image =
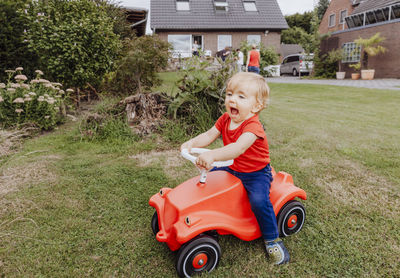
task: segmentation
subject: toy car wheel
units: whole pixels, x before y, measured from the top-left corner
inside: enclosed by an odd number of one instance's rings
[[[278,224],[278,229],[280,237],[285,237],[296,233],[302,229],[305,219],[305,209],[301,202],[297,201],[291,201],[286,203],[280,211],[277,218]]]
[[[159,226],[158,217],[157,210],[153,215],[151,222],[151,227],[154,234],[155,236],[159,231]]]
[[[195,274],[198,274],[204,272],[210,272],[215,269],[218,264],[221,252],[220,247],[218,243],[213,237],[206,235],[201,235],[196,237],[192,240],[184,244],[180,249],[177,255],[176,266],[177,273],[181,277],[190,277]]]
[[[295,69],[297,68],[294,68],[292,74],[294,75],[292,76],[297,76],[298,74],[297,70]]]

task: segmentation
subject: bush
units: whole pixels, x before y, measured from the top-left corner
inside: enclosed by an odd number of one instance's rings
[[[29,48],[40,57],[39,67],[46,71],[51,79],[58,80],[69,87],[84,87],[88,83],[95,87],[99,85],[105,73],[112,69],[113,62],[119,53],[121,45],[119,36],[114,33],[114,18],[108,17],[108,0],[89,0],[71,1],[49,0],[31,1],[27,16],[30,24],[27,30],[27,37]]]
[[[166,68],[168,62],[170,45],[166,42],[161,40],[157,35],[128,39],[124,40],[125,50],[125,54],[117,63],[116,71],[109,75],[105,83],[105,86],[108,91],[111,91],[115,94],[125,96],[142,92],[151,88],[152,86],[160,84],[160,80],[156,73]]]
[[[28,85],[28,80],[26,76],[22,74],[23,67],[15,70],[7,70],[8,76],[7,84],[0,83],[0,125],[4,128],[23,125],[21,124],[32,124],[43,130],[49,130],[65,119],[61,111],[65,111],[65,106],[64,102],[65,92],[61,89],[62,85],[59,83],[53,83],[47,80],[41,78],[42,72],[37,70],[37,78],[31,80]],[[17,81],[14,84],[13,80]]]
[[[179,119],[183,129],[185,129],[187,134],[196,135],[209,129],[224,111],[224,96],[227,80],[235,73],[232,66],[233,60],[230,56],[224,62],[218,58],[220,69],[212,71],[206,69],[211,66],[211,61],[201,61],[197,56],[187,60],[182,70],[183,76],[178,82],[179,92],[173,97],[168,109],[169,114],[175,119]]]
[[[25,74],[31,77],[33,76],[37,61],[37,57],[29,51],[27,42],[25,40],[25,35],[24,31],[28,28],[28,20],[24,12],[25,5],[29,0],[2,0],[0,3],[0,74],[0,80],[4,80],[8,77],[4,71],[5,69],[14,68],[18,66],[23,66],[25,69]]]

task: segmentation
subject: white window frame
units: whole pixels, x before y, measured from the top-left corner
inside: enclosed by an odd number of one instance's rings
[[[179,11],[190,11],[190,5],[189,0],[176,0],[176,10]]]
[[[229,6],[226,0],[214,0],[214,4],[215,10],[220,12],[224,12],[228,11],[228,8]]]
[[[330,14],[328,20],[328,27],[334,27],[336,24],[336,14],[332,13],[334,14]],[[333,15],[333,24],[331,24],[331,19]]]
[[[247,36],[247,42],[250,44],[257,44],[255,45],[259,46],[261,42],[261,35],[250,34],[248,35]],[[257,39],[253,39],[256,37],[257,37]]]
[[[190,34],[180,35],[182,34],[172,34],[168,35],[168,42],[172,44],[173,48],[172,56],[173,58],[177,58],[182,57],[180,58],[191,57],[192,55],[192,35]],[[185,47],[178,47],[181,45]]]
[[[256,2],[254,1],[248,0],[250,1],[243,1],[244,8],[246,12],[257,12],[258,10],[256,4]]]
[[[343,24],[345,23],[345,19],[347,16],[347,9],[340,11],[340,13],[339,24]],[[345,12],[345,14],[342,18],[342,13]]]
[[[344,43],[343,42],[342,47],[344,54],[344,58],[342,59],[342,63],[356,63],[360,61],[361,55],[361,47],[359,46],[357,46],[357,44],[353,42],[347,42],[349,43]]]
[[[233,46],[232,45],[232,35],[222,34],[220,35],[218,35],[218,40],[217,38],[218,46],[217,45],[218,49],[217,51],[219,51],[223,49],[228,46],[229,47]],[[227,46],[226,43],[221,40],[225,40],[223,39],[228,39],[229,43]]]

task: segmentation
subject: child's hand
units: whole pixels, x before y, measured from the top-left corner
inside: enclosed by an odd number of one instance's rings
[[[196,166],[197,166],[202,169],[210,170],[212,167],[211,165],[215,160],[211,151],[203,153],[201,155],[200,154],[196,160]]]
[[[193,142],[192,139],[190,140],[185,142],[181,145],[180,150],[182,151],[183,149],[187,149],[190,154],[190,152],[193,146]]]

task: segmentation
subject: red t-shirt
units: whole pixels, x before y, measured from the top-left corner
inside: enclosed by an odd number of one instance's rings
[[[233,130],[229,130],[229,127],[231,120],[228,113],[224,113],[216,122],[215,127],[221,132],[224,145],[236,142],[241,135],[246,132],[250,132],[256,135],[258,138],[245,152],[238,157],[234,159],[234,164],[229,167],[233,170],[239,172],[246,172],[244,173],[254,172],[263,169],[266,165],[270,163],[269,150],[267,139],[266,135],[257,115],[254,116],[244,121],[240,126]]]
[[[260,53],[256,50],[251,50],[249,53],[250,57],[248,66],[251,66],[260,67]]]

